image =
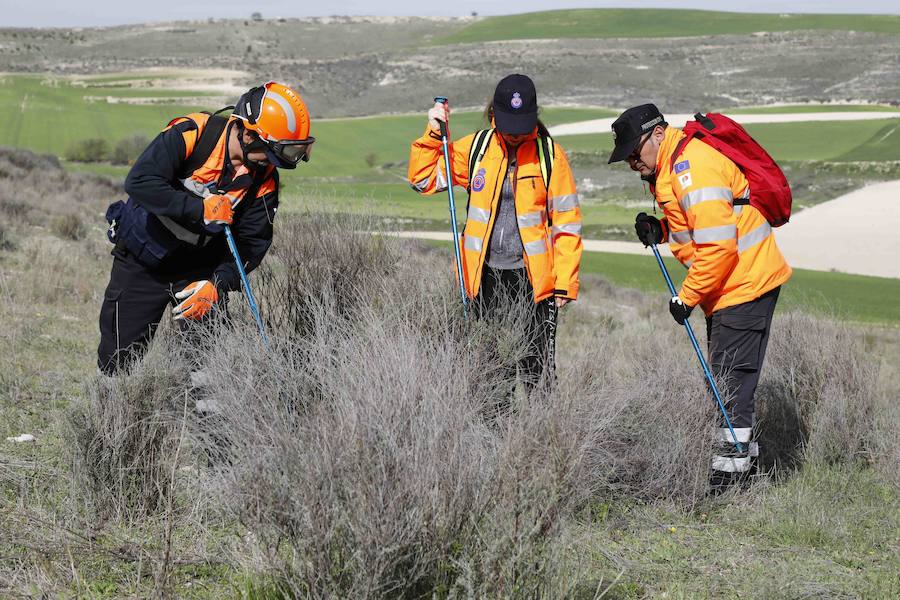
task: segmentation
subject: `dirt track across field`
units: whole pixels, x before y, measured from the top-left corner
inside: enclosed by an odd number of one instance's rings
[[[832,271],[892,278],[900,278],[900,205],[900,180],[871,185],[793,215],[789,224],[776,229],[776,238],[779,246],[790,264],[796,268],[824,271]],[[651,254],[642,244],[635,242],[596,240],[584,240],[585,251],[631,254]],[[401,231],[394,234],[400,237],[449,241],[453,238],[449,232],[417,231]],[[664,245],[659,248],[665,257],[672,255]]]

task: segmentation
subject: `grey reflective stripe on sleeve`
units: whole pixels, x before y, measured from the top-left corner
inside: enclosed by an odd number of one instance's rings
[[[523,227],[538,226],[542,225],[543,221],[542,214],[543,216],[543,211],[536,211],[518,215],[517,219],[519,227]]]
[[[490,218],[490,210],[471,206],[470,205],[468,213],[468,220],[483,223],[488,223]]]
[[[670,240],[676,243],[681,244],[685,244],[690,242],[692,238],[690,230],[682,230],[684,231],[670,232],[669,235]]]
[[[717,200],[722,200],[731,203],[733,199],[732,191],[728,188],[722,187],[707,187],[690,191],[686,193],[680,202],[682,209],[686,211],[697,204],[708,201]]]
[[[710,243],[729,240],[736,239],[737,235],[737,226],[735,224],[722,226],[705,228],[693,230],[692,236],[695,243]]]
[[[428,177],[415,183],[412,186],[416,191],[421,192],[425,191],[428,187],[430,182],[430,177]]]
[[[565,194],[567,195],[556,196],[549,199],[550,210],[558,212],[566,212],[574,210],[579,207],[578,194]]]
[[[738,197],[740,199],[748,199],[750,196],[750,190],[748,185]]]
[[[738,253],[742,252],[758,244],[767,238],[771,233],[771,227],[768,222],[763,222],[763,223],[738,239]]]
[[[443,191],[447,189],[447,183],[446,178],[442,170],[438,170],[436,177],[436,191]]]
[[[737,205],[733,207],[733,212],[736,216],[741,214],[744,207],[744,205]]]
[[[692,258],[691,260],[689,260],[685,263],[683,263],[683,266],[687,269],[689,269],[692,265],[694,262]]]
[[[532,256],[543,254],[547,251],[547,245],[546,240],[542,238],[542,239],[524,244],[524,249],[527,255]]]
[[[464,235],[464,249],[477,252],[481,252],[483,246],[483,242],[480,238],[473,236]]]
[[[563,233],[581,236],[582,232],[582,223],[577,222],[575,223],[570,223],[555,225],[552,226],[552,233],[554,237],[558,234]]]

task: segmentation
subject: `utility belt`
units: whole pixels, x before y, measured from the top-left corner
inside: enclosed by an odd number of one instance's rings
[[[119,247],[123,247],[147,268],[158,269],[172,254],[186,246],[205,247],[219,232],[208,230],[193,231],[169,218],[152,214],[130,198],[112,203],[106,210],[106,219],[109,224],[107,238]]]

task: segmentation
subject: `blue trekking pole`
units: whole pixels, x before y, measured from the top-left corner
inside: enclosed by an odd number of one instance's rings
[[[249,305],[255,319],[263,341],[267,349],[271,349],[269,343],[256,301],[254,296],[236,244],[231,229],[229,225],[224,225],[224,231],[229,248],[235,260]]]
[[[724,418],[726,424],[731,434],[739,453],[744,451],[743,445],[738,440],[718,390],[711,371],[698,343],[688,319],[684,319],[684,324],[691,342],[703,369],[705,375]],[[665,279],[671,296],[675,297],[677,294],[671,279],[662,259],[656,244],[651,244],[654,255]]]
[[[467,318],[467,309],[468,305],[463,276],[459,238],[456,217],[456,210],[453,187],[451,160],[449,151],[447,129],[447,123],[439,121],[445,164],[448,196],[449,200],[449,206],[457,270],[459,287],[463,306],[464,317]],[[446,97],[435,97],[434,101],[438,103],[447,104],[448,100]]]

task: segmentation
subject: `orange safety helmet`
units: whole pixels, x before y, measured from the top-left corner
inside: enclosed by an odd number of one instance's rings
[[[252,88],[240,97],[234,110],[233,115],[242,121],[244,128],[256,133],[263,144],[252,143],[255,148],[248,147],[244,150],[265,149],[270,163],[278,167],[293,168],[301,161],[308,161],[311,146],[315,142],[315,138],[309,135],[311,123],[307,107],[298,93],[288,86],[275,82],[269,82],[264,85]]]

